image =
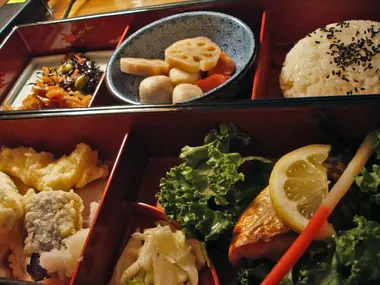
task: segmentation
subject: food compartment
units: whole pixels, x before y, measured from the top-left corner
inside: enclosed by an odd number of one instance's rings
[[[240,76],[235,80],[241,80],[239,84],[231,84],[230,89],[226,87],[220,90],[217,101],[227,101],[243,99],[248,99],[252,89],[253,77],[256,69],[257,51],[261,49],[261,41],[260,40],[263,23],[266,25],[265,11],[253,3],[241,1],[235,2],[224,2],[222,3],[215,1],[197,4],[185,4],[175,7],[166,8],[149,11],[138,12],[130,15],[126,15],[129,19],[130,28],[129,33],[130,35],[147,25],[157,20],[170,16],[180,14],[185,12],[208,11],[218,12],[230,15],[235,17],[247,24],[254,34],[256,47],[255,45],[256,54],[253,59],[253,65],[249,62],[249,68],[244,70]],[[108,94],[98,98],[95,98],[93,106],[101,106],[113,100],[109,96],[112,93],[108,92]],[[128,80],[128,77],[120,78],[116,85],[108,88],[113,88],[121,82]],[[203,102],[196,102],[193,104],[201,105]],[[112,81],[116,82],[117,78],[113,78]],[[115,68],[119,68],[117,64],[115,64]],[[229,99],[224,97],[235,97]],[[130,101],[132,100],[127,94]],[[132,81],[134,81],[132,76]],[[235,96],[230,96],[232,94]]]
[[[114,271],[109,284],[119,284],[119,281],[123,274],[124,270],[131,272],[131,268],[133,268],[133,263],[139,256],[134,255],[139,248],[144,252],[142,257],[149,259],[150,257],[148,251],[135,242],[144,237],[146,242],[142,241],[143,245],[148,242],[147,238],[151,237],[155,246],[146,245],[151,251],[155,250],[158,254],[157,256],[159,259],[161,246],[165,246],[157,239],[159,233],[168,237],[168,226],[171,233],[179,234],[178,229],[178,225],[174,222],[169,222],[163,212],[155,207],[143,203],[129,202],[125,202],[123,211],[125,218],[124,224],[123,241],[119,246],[119,251],[117,255],[118,261],[117,265],[115,265],[118,269]],[[203,266],[199,271],[199,284],[204,285],[218,285],[219,283],[217,275],[212,264],[208,267]],[[154,273],[154,267],[153,269],[152,273],[152,277],[159,282],[157,279],[168,280],[169,276],[162,275]],[[195,249],[197,245],[187,241],[187,246],[192,246],[193,250]],[[177,245],[182,249],[182,246],[179,242]],[[153,262],[153,268],[155,264],[161,260]],[[151,231],[147,235],[146,230]],[[134,278],[128,277],[129,281]],[[183,252],[178,252],[178,254],[183,254]],[[137,237],[136,233],[140,233]],[[200,261],[205,263],[205,260]],[[195,262],[199,262],[199,259]]]
[[[19,108],[20,103],[27,95],[32,93],[32,84],[36,82],[36,72],[43,83],[52,86],[60,87],[67,91],[66,96],[61,92],[47,95],[43,92],[34,92],[34,109],[49,108],[81,107],[91,105],[92,101],[96,96],[97,90],[103,81],[102,77],[90,67],[91,63],[80,56],[88,53],[88,60],[93,60],[103,74],[107,63],[120,39],[125,36],[126,27],[128,23],[120,16],[93,17],[69,21],[60,21],[49,23],[25,25],[16,27],[3,42],[0,47],[0,59],[3,64],[0,73],[0,98],[3,109]],[[74,54],[80,55],[72,58],[74,62],[78,61],[78,67],[71,62],[73,69],[58,69],[64,61]],[[58,75],[51,71],[41,72],[41,66],[57,69]],[[85,80],[77,83],[84,83],[85,90],[80,85],[76,85],[74,80],[82,76]],[[44,79],[43,75],[47,75],[50,79]],[[91,97],[84,98],[86,95],[94,95]],[[74,91],[84,91],[79,94]],[[67,102],[76,103],[66,105]]]
[[[375,0],[367,0],[361,3],[354,1],[336,1],[329,3],[325,3],[315,0],[307,2],[287,0],[280,3],[268,3],[266,6],[269,12],[270,20],[270,26],[268,30],[268,50],[262,51],[269,57],[255,75],[255,86],[252,93],[252,99],[269,99],[284,98],[280,88],[279,79],[283,63],[287,54],[297,42],[319,28],[323,28],[328,24],[351,20],[364,20],[379,21],[379,7]],[[355,95],[352,100],[359,99]],[[308,100],[305,97],[300,100]],[[313,97],[306,97],[312,100]],[[343,98],[338,96],[338,100]],[[282,11],[288,11],[286,14]]]
[[[100,120],[94,128],[89,125],[89,121],[76,118],[51,118],[36,120],[4,120],[0,122],[3,132],[0,139],[1,147],[1,171],[9,176],[1,174],[2,186],[0,190],[2,197],[16,200],[15,204],[2,205],[9,210],[2,211],[1,268],[2,279],[0,284],[18,284],[16,278],[30,281],[30,276],[37,281],[49,284],[69,284],[69,278],[75,270],[76,262],[80,255],[102,202],[108,191],[108,186],[113,174],[112,170],[117,163],[118,154],[128,129],[128,121],[118,129],[109,127]],[[13,265],[13,271],[9,267],[10,261]],[[12,209],[16,215],[13,220]],[[93,118],[92,122],[98,121]]]
[[[113,270],[119,256],[120,246],[123,242],[126,227],[125,220],[129,217],[124,211],[127,207],[124,203],[136,201],[157,207],[157,194],[160,190],[160,181],[171,168],[180,164],[179,154],[184,146],[202,146],[205,135],[211,130],[219,127],[220,123],[227,123],[232,124],[241,131],[249,135],[250,141],[247,146],[238,142],[231,145],[231,149],[243,156],[261,156],[265,158],[278,158],[292,150],[310,144],[320,144],[341,141],[358,145],[367,132],[375,130],[379,126],[380,118],[378,114],[379,106],[370,107],[356,107],[320,109],[319,108],[279,109],[274,108],[245,110],[178,113],[154,114],[144,114],[140,113],[135,121],[122,154],[112,182],[110,186],[110,191],[99,214],[98,219],[83,256],[83,260],[78,268],[74,284],[90,284],[97,281],[103,283],[110,279]],[[230,264],[226,254],[213,250],[208,253],[216,268],[221,284],[236,284],[234,270]],[[100,251],[99,248],[108,248]],[[97,272],[96,276],[92,272]]]

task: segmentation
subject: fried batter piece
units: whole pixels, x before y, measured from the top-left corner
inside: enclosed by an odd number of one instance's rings
[[[283,254],[296,239],[297,235],[293,232],[278,218],[272,205],[268,186],[259,194],[243,213],[240,217],[233,231],[233,238],[229,250],[229,260],[234,265],[239,265],[240,261],[245,259],[249,260],[253,260],[262,258],[277,259]]]
[[[24,274],[19,269],[18,263],[23,261],[17,258],[20,252],[22,252],[23,237],[22,232],[22,223],[21,221],[24,214],[22,195],[20,195],[16,186],[9,176],[1,172],[0,173],[0,277],[6,277],[8,278],[12,275],[10,271],[4,263],[8,256],[9,265],[13,270],[13,275],[16,277],[22,277]]]
[[[84,208],[82,199],[73,191],[66,192],[58,190],[56,191],[44,191],[36,194],[31,188],[24,197],[25,209],[25,227],[27,231],[27,235],[24,248],[25,253],[30,256],[34,253],[39,253],[49,251],[54,248],[59,249],[62,245],[62,240],[74,234],[82,229],[83,221],[82,212]]]
[[[56,160],[51,153],[43,152],[36,152],[33,148],[21,147],[12,149],[2,146],[0,150],[0,171],[18,178],[25,184],[34,188],[39,191],[52,190],[61,190],[68,191],[74,187],[81,188],[92,181],[101,178],[108,176],[108,165],[98,165],[98,153],[85,144],[80,142],[69,156],[64,156]]]

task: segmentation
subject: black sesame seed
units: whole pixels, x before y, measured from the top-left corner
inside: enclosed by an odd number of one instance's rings
[[[315,41],[316,44],[320,44],[320,41]]]

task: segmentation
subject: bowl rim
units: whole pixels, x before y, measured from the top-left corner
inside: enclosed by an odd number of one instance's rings
[[[128,201],[129,202],[125,202],[124,207],[127,214],[131,217],[136,216],[140,216],[143,211],[145,217],[156,221],[161,220],[170,223],[171,225],[179,230],[179,226],[178,222],[169,220],[167,216],[165,215],[164,211],[156,207],[145,203]],[[204,270],[208,268],[211,274],[213,285],[220,285],[219,278],[215,267],[212,261],[209,256],[210,263],[208,267],[206,266],[202,269]]]
[[[183,101],[179,103],[150,105],[153,106],[167,106],[182,105],[190,102],[199,101],[217,92],[221,89],[229,86],[242,75],[246,74],[247,69],[252,65],[256,57],[258,46],[256,37],[249,26],[241,20],[234,16],[228,14],[212,11],[193,11],[187,12],[179,13],[162,18],[151,23],[141,28],[126,38],[114,52],[110,59],[106,69],[105,79],[106,85],[112,96],[122,103],[128,103],[134,105],[141,105],[148,106],[151,104],[143,104],[130,99],[122,95],[116,88],[114,84],[113,78],[111,75],[111,69],[116,61],[118,56],[128,43],[136,37],[157,25],[158,24],[163,23],[187,16],[208,15],[223,17],[231,19],[243,27],[248,34],[250,39],[252,39],[252,51],[249,52],[249,59],[244,64],[242,68],[239,72],[235,73],[226,81],[222,84],[208,92],[205,93],[198,97]]]

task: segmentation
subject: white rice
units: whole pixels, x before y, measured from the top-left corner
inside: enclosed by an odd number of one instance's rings
[[[287,55],[282,70],[280,77],[280,83],[281,89],[285,97],[323,96],[341,95],[362,94],[380,94],[380,23],[371,21],[347,21],[328,25],[325,29],[319,29],[310,34],[298,42]],[[358,51],[361,55],[365,55],[365,49],[370,50],[373,54],[368,57],[366,61],[362,61],[354,51]],[[338,61],[343,59],[342,55],[346,55],[350,53],[349,60],[344,60],[345,64],[340,65],[333,61],[340,54]],[[361,47],[353,45],[362,39],[367,42]],[[334,30],[333,36],[328,36],[332,32],[326,31],[330,29]],[[373,43],[366,41],[366,38],[372,41]],[[332,51],[337,51],[333,56]],[[335,46],[340,44],[342,48]],[[334,42],[337,45],[331,46]]]

